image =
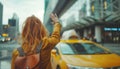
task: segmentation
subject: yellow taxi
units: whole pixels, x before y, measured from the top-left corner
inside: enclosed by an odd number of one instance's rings
[[[120,56],[114,53],[110,52],[110,51],[99,44],[95,43],[91,41],[85,40],[76,40],[72,39],[74,40],[61,40],[61,42],[56,45],[56,46],[52,51],[51,57],[51,61],[53,69],[120,69]]]
[[[113,53],[109,50],[103,46],[94,42],[87,40],[83,39],[85,40],[72,39],[68,39],[70,40],[61,40],[51,52],[51,61],[53,69],[120,69],[120,56],[114,53]]]

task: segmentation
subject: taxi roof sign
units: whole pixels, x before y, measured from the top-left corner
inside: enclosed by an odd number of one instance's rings
[[[73,29],[71,30],[65,31],[62,36],[62,39],[66,39],[64,40],[71,39],[79,39],[79,37],[75,30]]]

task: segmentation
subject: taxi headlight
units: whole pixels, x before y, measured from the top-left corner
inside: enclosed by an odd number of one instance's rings
[[[102,68],[96,68],[88,67],[84,67],[76,66],[68,65],[68,69],[104,69]]]

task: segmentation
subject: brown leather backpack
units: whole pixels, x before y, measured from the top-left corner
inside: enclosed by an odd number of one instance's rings
[[[15,61],[15,69],[41,69],[39,68],[40,64],[40,50],[42,46],[42,43],[40,43],[40,44],[36,49],[36,54],[28,55],[25,54],[22,48],[22,47],[17,48],[17,49],[19,53],[19,57],[18,55]]]

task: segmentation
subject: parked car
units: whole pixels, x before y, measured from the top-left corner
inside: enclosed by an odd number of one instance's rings
[[[112,52],[111,51],[100,44],[98,44],[94,42],[87,40],[83,39],[85,40],[72,39],[68,39],[70,40],[61,40],[51,52],[51,61],[53,69],[120,69],[120,56]]]

